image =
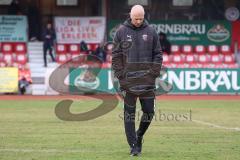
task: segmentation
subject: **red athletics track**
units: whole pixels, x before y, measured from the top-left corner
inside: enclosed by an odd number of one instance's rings
[[[111,96],[107,95],[90,95],[86,96],[78,95],[66,95],[48,96],[42,96],[24,95],[0,95],[0,100],[53,100],[72,99],[77,99],[75,100],[84,99],[86,100],[89,99],[111,98]],[[240,95],[163,95],[157,97],[157,100],[185,100],[183,101],[190,100],[240,100]]]

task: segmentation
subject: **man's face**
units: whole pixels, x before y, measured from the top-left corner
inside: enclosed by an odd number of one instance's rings
[[[51,24],[47,24],[47,28],[50,29],[51,29],[52,25]]]
[[[136,27],[140,27],[142,24],[144,20],[144,15],[142,14],[133,14],[135,15],[131,15],[131,23]]]

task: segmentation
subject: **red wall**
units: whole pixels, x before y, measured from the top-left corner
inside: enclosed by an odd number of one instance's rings
[[[235,20],[232,24],[232,43],[233,45],[236,40],[238,43],[238,47],[240,50],[240,20],[236,21]]]

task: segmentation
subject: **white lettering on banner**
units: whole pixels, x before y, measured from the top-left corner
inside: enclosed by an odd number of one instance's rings
[[[231,81],[233,89],[237,91],[239,91],[240,90],[240,86],[238,86],[238,82],[240,82],[238,79],[238,78],[237,74],[238,75],[237,71],[232,71],[232,83]]]
[[[181,71],[180,74],[179,79],[178,77],[175,73],[174,71],[168,71],[168,82],[173,85],[174,85],[178,86],[176,87],[182,90],[184,90],[184,71]]]
[[[214,72],[210,71],[202,71],[201,78],[201,90],[207,89],[206,88],[208,85],[213,91],[217,91],[217,89],[215,85],[214,86],[213,81],[215,76]],[[210,76],[209,78],[207,77]]]
[[[174,33],[181,34],[182,28],[181,30],[181,25],[175,25],[174,29]]]
[[[111,71],[108,71],[108,90],[114,89],[113,88],[113,83],[112,78]]]
[[[200,75],[198,71],[189,71],[185,73],[185,84],[186,82],[185,89],[188,90],[195,90],[199,88],[200,88]]]
[[[226,88],[229,90],[231,87],[230,80],[229,80],[227,72],[229,72],[230,75],[232,73],[229,71],[225,72],[227,71],[220,71],[220,74],[218,70],[217,72],[216,70],[215,75],[218,75],[217,79],[215,83],[215,84],[217,87],[222,86],[224,86],[225,83]]]
[[[178,72],[178,70],[168,70],[167,72],[164,76],[160,78],[161,81],[157,80],[156,86],[158,89],[160,85],[164,90],[168,90],[172,87],[168,87],[173,85],[176,88],[172,90],[180,90],[184,92],[187,91],[202,92],[200,91],[208,92],[206,91],[213,92],[219,92],[221,88],[221,92],[240,92],[240,75],[239,70],[201,70],[203,71],[197,70],[198,71],[190,70],[183,70]],[[108,71],[107,76],[108,74],[107,82],[106,82],[108,90],[112,90],[114,88],[111,73],[111,71]],[[162,83],[162,81],[165,81],[169,83]],[[104,83],[103,80],[102,83]]]
[[[172,41],[190,41],[191,40],[190,37],[178,36],[169,36],[168,39]]]
[[[188,91],[194,91],[192,90],[199,91],[203,91],[209,88],[211,92],[217,92],[219,91],[219,87],[222,87],[226,89],[222,92],[226,92],[229,90],[233,90],[238,92],[240,91],[239,76],[239,72],[230,70],[228,71],[225,70],[221,71],[217,71],[211,70],[213,71],[179,71],[181,72],[168,71],[167,77],[167,81],[174,86],[179,90]]]
[[[182,26],[183,30],[187,30],[188,29],[188,25],[184,24]]]
[[[196,34],[205,34],[206,32],[206,25],[204,24],[161,24],[155,25],[157,24],[152,24],[152,26],[158,31],[156,32],[161,32],[175,34],[189,34],[187,35]]]

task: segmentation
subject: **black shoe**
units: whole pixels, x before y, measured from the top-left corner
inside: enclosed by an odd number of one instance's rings
[[[135,145],[136,146],[131,147],[130,155],[133,156],[138,156],[142,153],[139,152],[139,148]]]

